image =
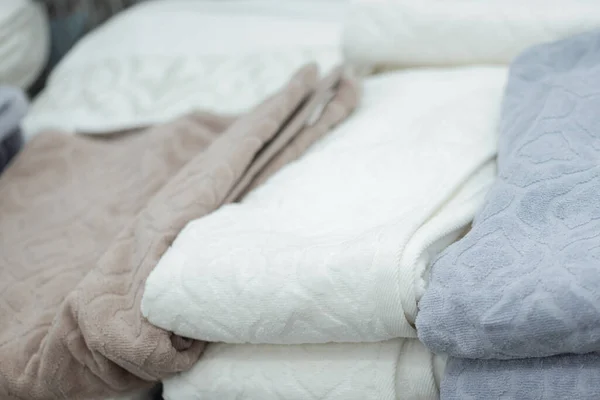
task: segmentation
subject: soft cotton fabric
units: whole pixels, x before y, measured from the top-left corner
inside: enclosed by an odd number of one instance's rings
[[[600,121],[598,114],[600,103],[600,31],[536,47],[524,53],[512,66],[503,108],[498,157],[499,176],[489,193],[485,205],[474,220],[473,228],[465,238],[448,249],[433,265],[431,285],[422,300],[417,324],[420,338],[434,351],[467,358],[498,358],[502,359],[547,356],[564,353],[586,353],[600,350],[600,278],[598,262],[600,254]]]
[[[205,218],[189,222],[148,278],[141,309],[151,323],[190,338],[233,343],[281,343],[370,342],[400,337],[416,337],[414,325],[418,300],[425,286],[426,267],[433,253],[457,238],[482,203],[483,196],[494,175],[492,161],[496,149],[495,123],[505,80],[505,68],[478,68],[397,72],[370,78],[363,83],[364,96],[357,112],[311,152],[248,196],[241,204],[228,206]]]
[[[566,37],[600,27],[600,2],[593,0],[440,0],[384,0],[380,1],[358,0],[353,3],[345,22],[343,38],[344,54],[348,61],[366,70],[413,66],[440,66],[474,64],[507,64],[522,51],[533,45]]]
[[[213,399],[232,400],[236,399],[293,400],[317,399],[322,400],[362,400],[367,399],[390,400],[413,399],[434,400],[439,398],[439,385],[445,364],[444,356],[433,356],[417,339],[396,339],[384,342],[343,344],[335,343],[312,345],[259,345],[209,344],[201,360],[189,371],[165,381],[163,395],[166,400],[197,399]]]
[[[441,389],[441,398],[445,400],[478,400],[482,399],[531,400],[563,400],[567,399],[588,400],[595,400],[600,398],[600,386],[598,379],[600,372],[600,355],[595,353],[580,355],[567,355],[517,360],[490,360],[450,359],[447,366]]]
[[[296,69],[309,62],[315,62],[324,70],[328,70],[341,61],[340,47],[343,12],[346,5],[320,1],[282,2],[266,0],[240,1],[217,1],[160,0],[144,2],[121,12],[81,39],[51,73],[45,88],[32,105],[32,110],[24,122],[25,135],[30,137],[45,129],[58,129],[68,132],[108,132],[165,122],[185,113],[199,109],[228,114],[246,112],[282,86]]]
[[[251,112],[237,118],[223,117],[205,113],[191,115],[168,124],[140,132],[94,138],[51,133],[35,137],[0,178],[0,387],[0,399],[78,399],[99,398],[148,386],[177,372],[190,369],[200,356],[205,344],[180,337],[151,325],[141,316],[140,303],[146,277],[186,222],[210,213],[227,201],[232,193],[242,196],[247,189],[264,181],[277,168],[296,157],[349,113],[357,102],[355,83],[342,75],[339,69],[319,82],[316,67],[307,66],[299,71],[286,86]],[[328,91],[334,95],[329,102]]]
[[[10,85],[25,89],[31,85],[42,71],[48,58],[50,44],[49,39],[48,21],[42,6],[31,0],[1,0],[0,8],[0,85]]]

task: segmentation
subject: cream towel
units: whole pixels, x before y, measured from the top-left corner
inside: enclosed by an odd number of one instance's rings
[[[165,381],[163,396],[166,400],[214,399],[225,400],[248,399],[273,400],[304,400],[308,399],[331,400],[401,400],[433,400],[439,398],[439,384],[445,368],[445,357],[432,355],[417,339],[397,339],[384,342],[357,344],[345,344],[337,343],[287,346],[283,345],[256,345],[210,344],[202,359],[189,371]]]
[[[344,54],[349,61],[365,69],[416,66],[441,66],[475,64],[506,64],[527,47],[538,43],[555,40],[592,29],[600,27],[600,2],[595,0],[421,0],[385,0],[381,1],[360,0],[353,2],[346,19],[343,36]]]
[[[483,201],[484,193],[494,177],[493,160],[496,147],[496,120],[506,76],[505,68],[482,67],[451,70],[418,70],[373,77],[365,81],[363,103],[356,113],[300,160],[286,168],[239,204],[227,206],[208,216],[189,222],[148,278],[141,309],[151,323],[182,336],[211,341],[289,344],[339,342],[373,342],[399,337],[415,337],[414,323],[419,299],[425,287],[426,268],[431,256],[461,233]]]

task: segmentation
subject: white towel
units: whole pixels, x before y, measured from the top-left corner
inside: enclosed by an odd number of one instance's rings
[[[165,122],[191,111],[201,109],[228,114],[245,112],[280,88],[299,67],[308,62],[316,62],[324,72],[340,62],[341,56],[342,15],[345,5],[319,1],[279,2],[268,0],[189,1],[185,0],[158,0],[142,2],[117,14],[104,24],[85,35],[53,69],[43,91],[37,96],[23,125],[26,136],[31,137],[47,128],[70,132],[103,133]]]
[[[416,0],[358,0],[353,3],[345,22],[343,38],[345,56],[352,62],[367,70],[375,68],[389,68],[401,66],[440,66],[489,63],[506,64],[522,51],[532,45],[543,42],[555,40],[592,29],[600,27],[600,1],[594,0]]]
[[[189,222],[147,280],[141,310],[151,323],[183,336],[210,341],[282,344],[379,341],[399,337],[416,337],[414,327],[418,301],[424,289],[428,262],[433,253],[459,235],[482,203],[485,191],[494,177],[493,159],[496,147],[495,125],[507,69],[498,67],[447,70],[423,70],[392,73],[365,80],[363,102],[354,115],[297,162],[288,166],[239,204],[229,205],[202,219]]]
[[[272,400],[365,400],[369,399],[386,400],[406,399],[415,400],[433,400],[439,398],[439,384],[445,365],[444,357],[431,355],[417,339],[397,339],[391,341],[363,344],[346,344],[334,343],[318,345],[249,345],[211,344],[199,362],[190,370],[164,382],[163,397],[167,400],[194,400],[213,399],[226,400],[249,399]]]
[[[49,54],[50,42],[49,23],[43,5],[31,0],[0,0],[0,84],[14,86],[25,89],[32,85],[44,68]]]

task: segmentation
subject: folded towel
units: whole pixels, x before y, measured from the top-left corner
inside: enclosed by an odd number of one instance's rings
[[[600,268],[600,117],[600,31],[533,48],[518,58],[512,66],[503,108],[498,159],[499,176],[489,194],[485,205],[474,220],[472,231],[462,240],[449,248],[432,267],[431,284],[421,303],[417,324],[420,338],[434,351],[467,358],[496,358],[505,359],[600,351]]]
[[[431,255],[460,235],[482,203],[484,194],[494,176],[493,159],[496,147],[495,122],[505,81],[506,68],[479,68],[438,71],[408,71],[373,77],[364,82],[363,102],[355,114],[309,153],[248,196],[241,204],[228,206],[207,217],[190,222],[180,234],[149,277],[142,302],[142,312],[153,324],[187,337],[233,343],[269,343],[282,344],[379,341],[399,337],[416,337],[414,325],[418,299],[424,290],[426,267]]]
[[[323,400],[360,400],[371,399],[384,400],[413,399],[434,400],[439,398],[439,384],[445,365],[444,357],[434,356],[416,339],[396,339],[384,342],[343,344],[339,343],[304,345],[263,345],[209,344],[202,359],[189,371],[164,381],[164,400],[206,399],[232,400],[236,399],[293,400],[318,399]]]
[[[215,210],[235,193],[240,196],[249,188],[263,181],[279,166],[292,159],[346,116],[357,101],[353,81],[343,77],[339,68],[319,83],[315,66],[307,66],[299,71],[281,91],[250,112],[238,118],[225,118],[202,112],[143,132],[92,138],[49,133],[35,137],[0,179],[0,354],[0,399],[73,399],[96,398],[147,386],[174,373],[191,368],[203,350],[203,343],[179,337],[149,324],[141,315],[140,303],[146,277],[185,223]],[[328,103],[327,91],[335,95]]]
[[[529,46],[566,37],[600,27],[600,2],[585,0],[559,0],[550,2],[545,0],[445,0],[386,0],[380,1],[360,0],[353,3],[346,20],[343,39],[345,56],[352,63],[367,69],[406,66],[421,66],[479,64],[506,64]]]
[[[226,114],[246,112],[286,83],[292,73],[307,62],[316,62],[321,68],[329,70],[342,60],[340,41],[345,3],[316,0],[290,1],[255,0],[200,1],[178,0],[154,0],[141,3],[120,12],[101,26],[85,35],[53,69],[43,90],[35,99],[30,113],[24,122],[24,134],[28,138],[48,128],[74,132],[103,132],[140,127],[164,122],[197,109]],[[70,19],[74,26],[86,19],[86,9],[77,9]],[[95,9],[110,7],[115,0],[95,0]]]
[[[448,400],[512,399],[517,400],[563,400],[567,399],[588,400],[596,400],[600,398],[600,385],[598,381],[600,374],[600,354],[593,354],[560,356],[514,360],[490,360],[450,359],[447,366],[441,389],[441,399]]]
[[[23,140],[20,128],[20,124],[27,111],[28,103],[24,93],[18,88],[7,86],[0,86],[0,174],[18,152],[22,146]]]
[[[38,77],[44,68],[48,57],[50,44],[49,36],[49,28],[47,16],[42,6],[31,0],[1,0],[0,8],[0,85],[12,85],[26,90]]]

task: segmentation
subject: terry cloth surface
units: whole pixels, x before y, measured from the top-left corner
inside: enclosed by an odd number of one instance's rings
[[[416,337],[414,326],[418,301],[426,284],[426,268],[432,255],[458,237],[470,222],[494,176],[493,159],[496,148],[496,123],[506,76],[506,68],[480,67],[449,70],[421,70],[387,74],[365,80],[363,99],[358,110],[306,156],[279,173],[241,202],[221,209],[207,217],[189,222],[149,277],[142,302],[142,311],[153,324],[187,337],[219,342],[290,344],[339,342],[374,342],[400,337]]]
[[[493,360],[449,359],[441,389],[441,399],[446,400],[470,400],[493,399],[520,400],[564,400],[568,399],[587,400],[596,400],[600,398],[600,383],[597,378],[600,374],[600,355],[595,353],[580,355],[564,355],[548,357],[513,360]]]
[[[444,252],[432,267],[431,284],[421,303],[417,326],[420,338],[435,352],[444,352],[456,357],[504,359],[547,356],[565,353],[586,353],[600,350],[600,120],[600,32],[595,32],[532,48],[519,57],[512,66],[502,112],[498,156],[498,177],[488,195],[486,203],[474,220],[472,230],[460,241]]]
[[[188,116],[171,123],[140,132],[96,138],[47,133],[33,139],[0,179],[0,358],[0,399],[79,399],[96,398],[144,387],[175,373],[191,368],[203,351],[204,343],[183,338],[151,325],[141,316],[140,303],[146,278],[177,234],[188,221],[210,213],[226,202],[244,194],[247,189],[262,182],[278,167],[293,159],[347,116],[357,102],[356,84],[337,69],[320,82],[315,66],[306,66],[297,73],[284,88],[250,112],[238,118],[223,117],[202,113]],[[329,90],[335,95],[330,102]]]
[[[432,355],[417,339],[395,339],[390,341],[370,343],[335,343],[304,345],[266,345],[209,343],[204,356],[191,370],[166,380],[164,384],[164,396],[166,400],[200,399],[234,400],[239,399],[282,400],[304,400],[308,399],[331,400],[391,400],[404,399],[435,400],[439,398],[439,386],[445,364],[445,357]]]

